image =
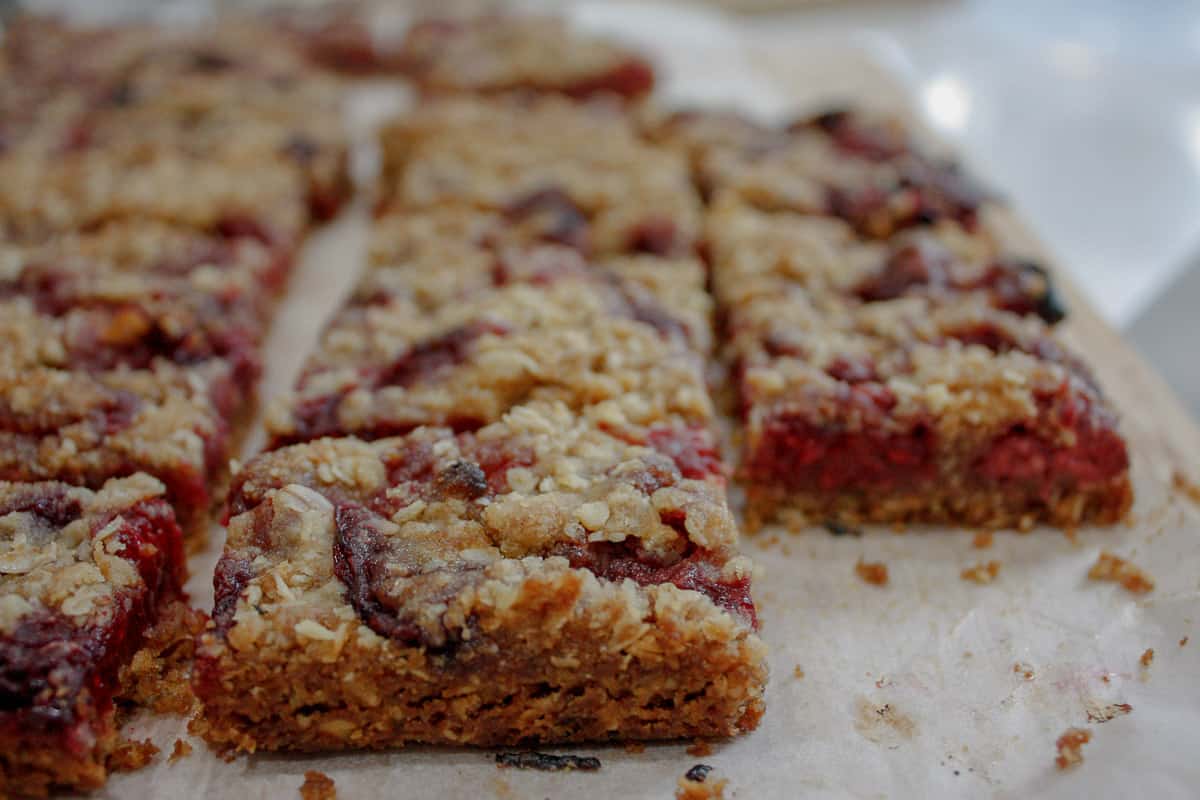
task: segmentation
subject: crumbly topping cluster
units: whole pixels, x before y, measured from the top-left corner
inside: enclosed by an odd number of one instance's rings
[[[11,634],[25,619],[49,613],[64,616],[79,628],[105,625],[113,615],[123,611],[118,601],[122,593],[142,589],[144,582],[133,553],[126,551],[132,546],[121,535],[130,521],[144,513],[137,507],[143,502],[162,498],[165,489],[157,480],[143,474],[111,480],[97,493],[57,483],[0,483],[0,635]]]
[[[509,15],[497,15],[447,20],[431,19],[411,26],[401,46],[401,57],[419,84],[433,91],[466,91],[487,93],[520,89],[559,92],[576,97],[604,91],[634,99],[649,92],[655,83],[652,68],[645,60],[618,44],[596,37],[573,34],[564,21],[555,18]]]

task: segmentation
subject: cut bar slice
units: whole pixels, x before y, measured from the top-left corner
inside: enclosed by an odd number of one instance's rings
[[[491,101],[458,98],[426,104],[387,127],[381,137],[384,156],[383,191],[386,205],[403,209],[426,208],[452,203],[500,213],[519,227],[536,228],[555,241],[578,247],[582,243],[594,254],[649,252],[659,255],[691,254],[698,232],[700,201],[691,183],[686,159],[680,154],[644,142],[620,107],[604,102],[575,103],[556,97],[508,97]]]
[[[243,468],[232,491],[228,546],[217,568],[214,628],[201,641],[196,669],[207,739],[217,747],[243,750],[381,748],[416,742],[481,745],[730,735],[753,729],[761,716],[766,668],[750,591],[750,564],[736,554],[736,528],[726,503],[719,455],[707,429],[666,420],[614,436],[556,403],[515,407],[502,420],[470,434],[425,427],[405,437],[365,443],[357,439],[326,439],[265,454]]]
[[[1120,520],[1131,504],[1128,455],[1113,414],[1087,370],[1052,337],[1045,321],[1056,322],[1063,314],[1043,271],[1024,262],[970,251],[971,240],[927,230],[906,232],[881,243],[859,241],[839,222],[799,215],[723,209],[709,220],[716,292],[726,320],[727,352],[733,362],[745,431],[742,467],[753,525],[778,516],[797,521],[913,521],[1027,527],[1041,520],[1064,526]]]
[[[489,14],[471,18],[418,20],[408,31],[400,48],[400,57],[408,72],[426,91],[502,92],[516,90],[558,92],[578,99],[602,92],[634,100],[652,91],[655,81],[653,66],[644,57],[606,39],[574,33],[562,19],[524,15]]]
[[[51,789],[89,790],[102,785],[107,775],[106,759],[118,742],[112,699],[119,689],[118,673],[131,659],[165,603],[180,598],[184,567],[180,531],[158,481],[142,474],[107,482],[97,493],[56,483],[0,483],[0,793],[9,796],[45,795]]]
[[[214,496],[210,484],[224,467],[229,445],[229,422],[237,395],[231,368],[224,361],[214,360],[187,369],[160,362],[145,370],[120,369],[89,373],[33,366],[13,367],[0,364],[0,480],[25,481],[56,480],[99,489],[108,479],[144,470],[167,484],[168,496],[190,532],[206,520]]]
[[[839,331],[834,325],[818,325],[802,350],[742,362],[739,379],[746,429],[742,474],[749,482],[748,497],[752,514],[760,522],[794,509],[806,520],[953,522],[974,525],[1027,527],[1040,520],[1067,527],[1089,521],[1112,523],[1124,516],[1132,500],[1126,447],[1116,429],[1116,418],[1087,376],[1077,373],[1072,362],[1053,360],[1021,349],[1039,349],[1040,339],[1004,340],[1005,324],[988,320],[988,314],[1003,317],[1005,313],[976,309],[976,320],[991,337],[963,336],[955,318],[939,333],[937,315],[884,334]]]
[[[938,159],[918,146],[899,120],[840,110],[835,110],[799,120],[784,129],[763,126],[731,112],[686,111],[646,124],[649,137],[690,155],[702,191],[709,197],[733,196],[742,202],[767,211],[789,210],[807,214],[834,216],[849,222],[860,235],[882,239],[908,227],[953,224],[974,232],[989,198],[952,163]]]
[[[709,253],[714,261],[713,288],[719,302],[733,314],[748,303],[788,294],[802,295],[818,306],[827,300],[837,305],[865,305],[907,297],[923,297],[938,305],[954,305],[970,295],[980,297],[993,307],[1023,315],[1036,315],[1052,325],[1066,317],[1065,307],[1046,270],[1030,260],[1004,254],[986,237],[966,235],[958,226],[912,228],[883,241],[861,239],[843,220],[785,212],[763,212],[727,199],[712,206],[707,223]]]
[[[639,302],[620,284],[590,273],[567,273],[543,285],[514,284],[423,314],[400,293],[392,302],[348,307],[336,318],[308,362],[293,395],[272,406],[267,427],[276,446],[331,435],[354,435],[371,439],[408,432],[419,425],[443,425],[466,431],[496,421],[512,406],[530,399],[556,399],[616,426],[672,415],[707,425],[713,416],[697,354],[688,348],[685,327],[655,305]]]
[[[284,164],[260,163],[256,157],[212,161],[149,146],[146,152],[84,151],[31,157],[16,152],[0,159],[0,232],[17,240],[38,241],[66,231],[89,229],[110,221],[137,218],[157,220],[212,233],[249,236],[289,256],[299,244],[308,223],[306,188],[300,172]]]

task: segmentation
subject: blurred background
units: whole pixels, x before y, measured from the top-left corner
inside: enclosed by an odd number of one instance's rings
[[[867,38],[910,88],[924,116],[945,137],[959,146],[971,168],[1008,196],[1067,267],[1104,316],[1128,336],[1200,417],[1200,372],[1191,348],[1200,342],[1200,2],[1175,0],[711,0],[691,3],[730,11],[730,23],[748,46],[772,49],[800,46],[814,36]],[[22,5],[41,10],[69,9],[90,16],[152,11],[160,16],[183,18],[248,3],[231,0],[29,0]],[[521,3],[541,7],[570,4],[570,0]],[[0,0],[0,9],[16,7],[14,0]]]

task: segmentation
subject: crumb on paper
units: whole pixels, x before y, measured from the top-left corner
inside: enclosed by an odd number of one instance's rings
[[[139,740],[131,739],[122,739],[109,755],[107,760],[108,768],[115,772],[130,772],[142,769],[149,764],[160,751],[158,747],[152,743],[150,739]]]
[[[1088,578],[1092,580],[1116,582],[1128,591],[1135,594],[1143,594],[1152,591],[1154,587],[1154,581],[1139,568],[1124,559],[1106,551],[1101,551],[1097,561],[1088,572]]]
[[[640,742],[627,742],[624,746],[625,752],[632,754],[640,754],[645,752],[645,745]]]
[[[1022,662],[1016,662],[1013,666],[1013,672],[1023,677],[1024,680],[1028,681],[1033,679],[1035,675],[1033,668],[1029,665]]]
[[[962,570],[960,577],[964,580],[980,584],[989,584],[995,580],[1000,570],[1001,562],[993,560],[985,563],[980,563]]]
[[[1188,644],[1189,640],[1189,636],[1186,635],[1179,640],[1179,647],[1183,648]]]
[[[805,677],[805,673],[801,665],[798,664],[794,667],[793,674],[796,679],[802,679]]]
[[[989,530],[983,530],[977,532],[974,537],[972,543],[973,548],[978,549],[987,549],[992,546],[994,538],[993,532]]]
[[[713,751],[710,743],[706,740],[697,737],[686,749],[687,754],[696,757],[705,757],[711,755]]]
[[[1139,661],[1140,665],[1144,668],[1148,668],[1154,660],[1155,652],[1153,648],[1148,648],[1141,654]]]
[[[1060,770],[1067,770],[1077,766],[1083,762],[1082,746],[1091,740],[1091,732],[1084,729],[1076,728],[1070,728],[1059,737],[1056,743],[1057,752],[1056,765]]]
[[[1098,706],[1087,709],[1087,717],[1089,722],[1098,723],[1103,723],[1109,721],[1118,716],[1129,714],[1133,709],[1131,705],[1127,703],[1116,703],[1103,706]]]
[[[173,748],[168,760],[173,763],[190,755],[193,749],[191,744],[184,740],[176,738]]]
[[[304,800],[336,800],[337,792],[334,780],[320,771],[305,771],[304,782],[299,789],[300,796]]]
[[[889,575],[887,565],[879,562],[865,562],[860,558],[856,563],[855,568],[855,572],[860,579],[869,584],[879,586],[884,586],[888,584],[889,580]]]
[[[1172,481],[1175,488],[1195,504],[1200,505],[1200,486],[1189,479],[1186,475],[1179,471],[1175,471],[1172,477]]]
[[[595,771],[601,769],[601,763],[599,759],[591,756],[557,755],[531,751],[496,753],[495,760],[498,767],[507,768],[530,769],[549,771],[578,770],[583,771]]]
[[[711,776],[712,767],[705,764],[696,764],[687,771],[678,781],[675,796],[677,800],[722,800],[724,796],[724,789],[727,783],[725,779],[716,779]]]

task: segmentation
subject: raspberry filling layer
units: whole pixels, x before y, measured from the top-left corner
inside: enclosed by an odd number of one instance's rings
[[[0,728],[7,733],[58,735],[72,755],[85,756],[94,744],[90,727],[96,719],[110,713],[120,668],[132,658],[164,602],[182,596],[183,556],[181,533],[169,505],[164,500],[147,500],[119,513],[125,524],[114,536],[121,545],[120,555],[135,566],[145,584],[118,592],[111,610],[99,624],[79,624],[70,618],[45,610],[24,616],[13,629],[0,634]],[[56,526],[79,513],[60,495],[51,494],[20,509],[0,509],[8,513],[14,510],[32,511]],[[93,523],[92,535],[112,521],[110,516]]]
[[[840,420],[818,422],[800,409],[763,413],[753,443],[748,449],[741,469],[746,478],[762,485],[809,491],[898,491],[933,484],[939,480],[939,445],[930,420],[912,420],[899,432],[888,431],[882,420],[895,402],[880,384],[866,383],[847,388]],[[1014,490],[1048,500],[1063,489],[1102,485],[1126,472],[1129,464],[1126,448],[1109,414],[1096,408],[1090,396],[1065,382],[1056,391],[1038,396],[1039,417],[1014,424],[993,438],[971,458],[970,480],[979,486]]]

